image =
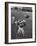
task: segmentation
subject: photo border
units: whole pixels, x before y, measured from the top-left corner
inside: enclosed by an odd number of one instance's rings
[[[35,43],[36,41],[36,3],[29,3],[17,2],[5,2],[5,44],[14,44],[25,43]],[[31,5],[35,5],[35,41],[25,42],[18,42],[12,43],[8,43],[8,4],[12,4],[10,3],[15,4],[25,4],[29,5],[27,4]]]

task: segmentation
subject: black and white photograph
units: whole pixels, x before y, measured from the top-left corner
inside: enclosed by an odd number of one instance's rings
[[[28,38],[32,38],[32,7],[14,7],[12,8],[11,9],[11,39],[17,39]]]
[[[6,3],[5,8],[5,10],[6,14],[5,12],[6,20],[6,25],[5,36],[5,40],[6,42],[4,43],[22,43],[35,42],[36,40],[36,27],[35,29],[36,25],[36,15],[35,11],[36,13],[36,8],[35,3],[7,3],[6,1],[5,5]]]

